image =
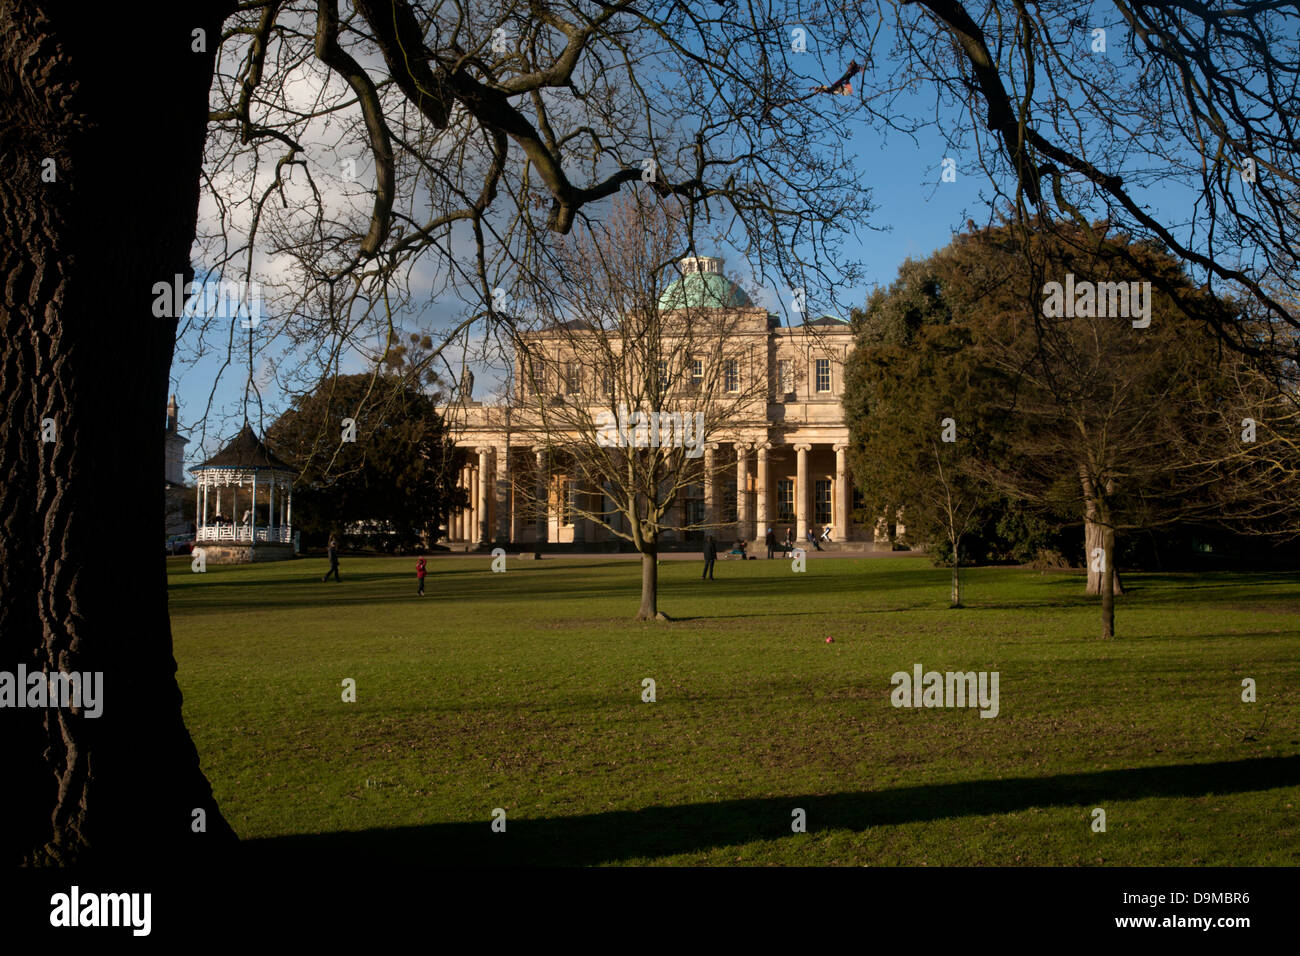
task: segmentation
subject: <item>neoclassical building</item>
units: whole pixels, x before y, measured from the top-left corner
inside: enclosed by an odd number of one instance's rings
[[[849,323],[828,316],[791,328],[753,302],[741,288],[724,276],[720,258],[692,257],[678,262],[682,275],[663,292],[659,310],[727,308],[733,360],[728,362],[728,387],[749,388],[755,399],[703,448],[705,480],[687,490],[675,507],[676,524],[713,526],[721,543],[737,538],[760,543],[770,526],[780,541],[789,527],[801,542],[810,526],[817,534],[830,524],[832,542],[873,542],[874,530],[853,523],[854,494],[847,464],[848,431],[841,404],[844,363],[854,343]],[[613,550],[621,539],[598,524],[573,513],[576,499],[582,511],[604,513],[600,489],[577,487],[548,457],[535,429],[519,426],[520,414],[507,403],[487,404],[466,399],[448,410],[448,424],[469,459],[459,475],[471,506],[452,514],[442,540],[455,548],[545,542]],[[555,469],[544,519],[524,504],[541,500],[524,482],[534,483],[541,468]],[[693,545],[704,533],[698,530],[679,534],[667,533],[660,542],[667,547]],[[563,374],[547,382],[557,393],[565,390]],[[543,335],[536,342],[544,351],[548,346]]]

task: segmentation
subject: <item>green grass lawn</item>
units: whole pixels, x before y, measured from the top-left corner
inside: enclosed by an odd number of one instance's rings
[[[800,575],[785,561],[721,562],[715,583],[700,582],[700,562],[662,561],[660,606],[671,623],[637,623],[639,564],[550,556],[541,561],[512,558],[506,573],[492,574],[489,556],[431,560],[426,598],[415,596],[414,560],[343,557],[343,583],[322,584],[323,559],[191,571],[187,557],[169,560],[171,610],[185,715],[223,812],[257,855],[338,861],[360,855],[413,863],[1018,865],[1300,864],[1300,588],[1294,574],[1125,575],[1130,593],[1117,599],[1116,640],[1100,641],[1100,609],[1077,575],[1001,568],[966,572],[965,609],[947,609],[949,572],[921,559],[812,559]],[[894,708],[890,677],[918,663],[928,670],[999,671],[1000,714],[983,720],[977,710]],[[1241,702],[1244,677],[1257,681],[1258,703]],[[342,702],[342,679],[356,680],[357,703]],[[506,833],[491,832],[492,811],[507,810]],[[807,833],[790,832],[795,808],[807,813]],[[642,702],[642,679],[656,681],[657,701]],[[1092,810],[1106,811],[1106,833],[1092,832]]]

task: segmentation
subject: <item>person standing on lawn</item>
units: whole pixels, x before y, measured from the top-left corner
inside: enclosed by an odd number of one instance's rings
[[[777,544],[773,529],[769,527],[766,534],[765,541],[767,555],[767,559],[773,559]]]
[[[711,534],[706,539],[704,547],[704,556],[705,566],[702,575],[702,580],[707,577],[709,580],[713,580],[713,572],[717,554],[716,542]]]
[[[426,560],[424,556],[420,556],[417,562],[416,569],[418,584],[418,596],[424,596],[424,590],[426,571]]]
[[[330,564],[329,569],[322,581],[328,581],[331,574],[333,574],[336,582],[341,583],[339,575],[338,552],[338,542],[336,536],[331,535],[328,544],[327,554],[329,559]]]

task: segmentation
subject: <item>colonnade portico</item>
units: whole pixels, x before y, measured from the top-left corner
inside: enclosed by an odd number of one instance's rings
[[[873,540],[874,529],[852,524],[852,491],[844,436],[813,436],[801,441],[760,437],[708,442],[703,448],[704,472],[695,500],[706,527],[696,531],[713,534],[721,544],[739,538],[761,545],[770,526],[780,542],[789,527],[798,541],[804,541],[810,528],[818,535],[826,524],[832,525],[831,541]],[[604,487],[587,488],[572,485],[562,462],[551,460],[545,447],[529,444],[491,445],[465,443],[469,455],[457,482],[467,493],[469,505],[450,515],[445,541],[470,547],[488,547],[501,543],[601,544],[620,540],[617,535],[577,514],[577,509],[608,514],[611,503]],[[667,524],[687,525],[687,502],[681,499],[667,515]],[[547,512],[530,515],[528,506],[537,501],[547,501]],[[663,544],[684,543],[685,534],[667,532]],[[577,504],[574,510],[566,506],[569,499]]]
[[[661,542],[665,548],[694,548],[711,531],[720,545],[739,539],[760,544],[771,527],[778,540],[830,528],[833,542],[877,542],[875,522],[859,527],[853,521],[853,490],[846,457],[849,429],[842,403],[846,363],[855,343],[851,324],[832,316],[810,317],[793,326],[754,303],[743,287],[725,275],[721,258],[693,255],[678,261],[680,276],[667,286],[657,304],[667,339],[657,367],[668,404],[659,410],[634,409],[654,417],[696,407],[700,382],[717,378],[723,389],[698,412],[710,420],[702,456],[674,476],[687,482],[665,516]],[[445,412],[466,459],[459,480],[468,505],[450,516],[445,539],[463,547],[542,543],[612,550],[630,546],[610,528],[626,531],[626,517],[611,515],[609,490],[583,466],[581,443],[590,430],[571,414],[608,412],[614,380],[623,373],[586,367],[585,356],[621,354],[620,333],[576,316],[526,333],[528,348],[512,357],[515,384],[499,402],[475,401],[471,384]],[[559,404],[568,408],[567,415],[550,416],[538,410]]]

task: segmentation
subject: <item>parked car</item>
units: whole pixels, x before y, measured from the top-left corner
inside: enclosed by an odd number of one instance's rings
[[[165,554],[170,555],[188,554],[192,552],[193,540],[190,535],[173,535],[166,538],[165,549]]]

